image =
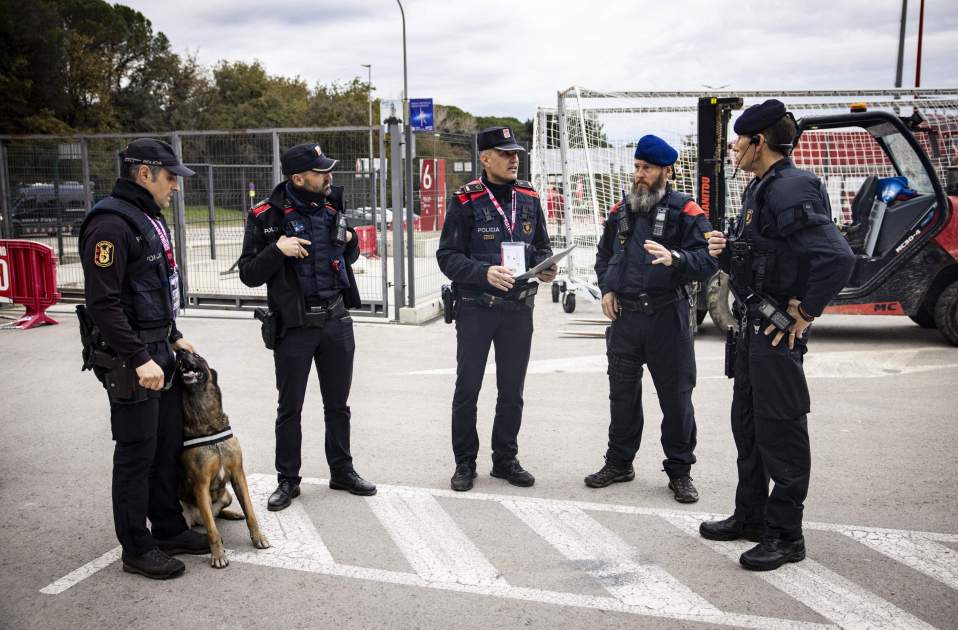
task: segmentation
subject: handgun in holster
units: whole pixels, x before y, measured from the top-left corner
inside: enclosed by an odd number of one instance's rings
[[[84,304],[75,306],[80,328],[83,364],[80,371],[92,370],[107,392],[111,402],[125,404],[143,402],[149,398],[148,390],[140,385],[135,369],[129,363],[118,358],[106,342],[92,318],[87,311]]]
[[[458,292],[455,285],[445,284],[441,288],[441,296],[444,320],[447,324],[452,322],[455,318],[458,304]]]
[[[266,308],[258,307],[254,311],[254,318],[261,322],[261,333],[266,349],[273,350],[280,339],[278,315]]]

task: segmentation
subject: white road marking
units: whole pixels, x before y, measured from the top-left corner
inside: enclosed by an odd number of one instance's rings
[[[704,544],[735,561],[748,544],[706,541],[697,535],[698,522],[723,515],[609,504],[422,488],[379,485],[379,495],[365,499],[416,572],[411,573],[335,563],[300,501],[280,512],[266,512],[264,505],[275,481],[272,476],[255,474],[247,476],[261,524],[273,547],[265,550],[253,550],[246,541],[242,551],[228,550],[231,560],[259,565],[378,582],[669,619],[705,622],[716,625],[787,630],[811,628],[931,628],[928,624],[810,559],[769,573],[755,574],[832,622],[827,624],[725,612],[717,609],[659,567],[641,564],[633,548],[585,513],[589,511],[652,516],[665,519]],[[614,596],[602,597],[513,586],[507,583],[435,500],[439,498],[499,502],[601,583]],[[955,563],[936,556],[940,542],[958,543],[958,534],[923,532],[806,521],[805,529],[839,532],[858,541],[869,540],[881,547],[879,551],[954,588]],[[121,558],[119,546],[40,590],[46,594],[59,594]],[[303,478],[303,485],[328,485],[325,479]]]
[[[840,352],[810,352],[805,358],[805,373],[807,378],[873,378],[958,368],[958,363],[935,363],[929,358],[923,357],[921,353],[949,353],[954,351],[939,347],[924,347],[901,350],[844,351]],[[607,369],[607,359],[605,354],[599,354],[529,361],[528,374],[585,373],[605,373]],[[456,367],[411,371],[402,374],[419,376],[438,375],[455,375]],[[723,360],[719,357],[700,358],[698,362],[719,366]],[[705,374],[699,378],[712,379],[727,379],[720,371],[720,367],[716,367],[714,374]],[[495,374],[495,362],[491,356],[484,373]],[[574,335],[580,334],[569,330]]]
[[[428,582],[459,583],[469,585],[507,585],[496,569],[456,524],[432,496],[414,496],[392,495],[388,489],[379,496],[367,499],[370,507],[415,571]]]
[[[841,627],[854,629],[925,630],[934,627],[828,569],[814,560],[807,558],[801,562],[788,564],[774,571],[756,572],[757,576]],[[722,542],[707,540],[698,535],[699,519],[684,517],[670,517],[666,520],[715,551],[737,562],[740,555],[755,544],[743,541]]]
[[[842,531],[846,536],[928,576],[947,585],[953,589],[958,590],[958,551],[934,541],[920,534],[877,533],[852,529]]]
[[[502,502],[504,506],[569,559],[575,562],[614,596],[625,604],[642,607],[658,613],[678,613],[706,616],[722,616],[721,612],[660,567],[640,564],[637,550],[582,511],[574,507],[542,506],[519,500]]]

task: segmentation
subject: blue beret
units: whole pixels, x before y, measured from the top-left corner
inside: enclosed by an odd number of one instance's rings
[[[635,159],[640,159],[652,164],[664,167],[673,165],[678,157],[678,152],[662,139],[654,135],[649,134],[642,137],[637,143],[634,156]]]
[[[769,99],[760,104],[753,105],[746,109],[736,121],[733,128],[738,135],[750,135],[765,130],[785,116],[787,112],[785,106],[781,101],[774,99]]]

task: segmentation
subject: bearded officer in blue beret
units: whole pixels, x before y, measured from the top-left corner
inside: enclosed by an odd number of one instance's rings
[[[850,278],[855,256],[833,222],[828,195],[820,179],[808,171],[797,169],[789,157],[797,134],[795,119],[780,101],[772,99],[746,109],[733,126],[738,136],[732,147],[736,166],[755,175],[743,194],[742,221],[727,234],[712,232],[708,249],[728,274],[735,295],[739,327],[734,359],[734,382],[731,421],[737,452],[738,482],[733,516],[700,524],[700,534],[707,539],[728,541],[742,538],[761,543],[741,555],[740,562],[748,570],[770,570],[806,557],[802,529],[802,513],[810,476],[810,450],[807,423],[810,401],[803,368],[809,326]],[[770,478],[775,484],[770,494],[768,488]]]
[[[587,486],[597,488],[634,479],[633,461],[639,448],[644,423],[641,396],[643,365],[649,366],[663,415],[661,441],[665,456],[663,467],[669,478],[668,486],[677,502],[690,503],[699,500],[689,472],[695,462],[696,428],[691,397],[696,375],[690,302],[689,282],[708,280],[717,268],[716,260],[708,255],[706,239],[711,227],[703,211],[690,196],[673,190],[669,182],[678,153],[663,140],[651,134],[640,138],[634,154],[633,190],[611,208],[598,247],[595,267],[602,295],[602,311],[612,322],[607,334],[607,347],[611,421],[605,464],[599,471],[584,478]]]

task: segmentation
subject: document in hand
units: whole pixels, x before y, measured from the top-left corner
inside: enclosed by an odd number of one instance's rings
[[[514,277],[515,280],[521,280],[533,278],[539,272],[549,268],[568,255],[577,245],[574,244],[569,247],[555,254],[547,259],[536,265],[531,269],[520,275]]]

